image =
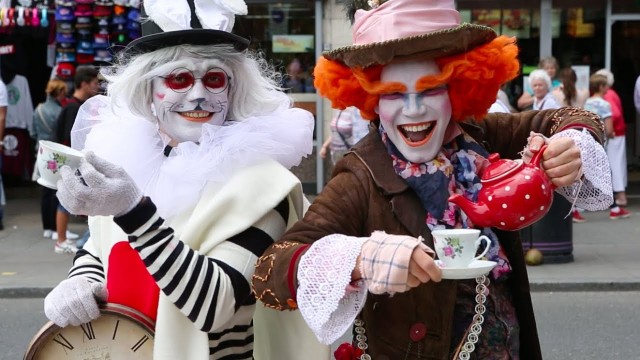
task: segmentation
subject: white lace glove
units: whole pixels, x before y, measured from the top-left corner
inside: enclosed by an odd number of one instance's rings
[[[63,166],[60,170],[62,178],[57,184],[58,189],[57,196],[63,206],[71,213],[92,216],[120,216],[132,210],[142,199],[142,194],[134,182],[122,167],[111,163],[99,157],[92,152],[88,152],[82,160],[77,174],[67,166]]]
[[[92,283],[86,278],[81,276],[77,276],[61,281],[46,297],[44,303],[44,309],[46,317],[59,326],[63,327],[70,325],[76,326],[98,318],[100,314],[97,300],[106,301],[107,297],[107,289],[104,284],[97,282]]]

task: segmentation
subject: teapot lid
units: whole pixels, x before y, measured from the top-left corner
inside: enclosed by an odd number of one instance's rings
[[[499,179],[515,171],[523,165],[523,161],[521,160],[500,159],[499,153],[492,153],[488,159],[491,164],[483,171],[481,179],[482,182],[487,182]]]

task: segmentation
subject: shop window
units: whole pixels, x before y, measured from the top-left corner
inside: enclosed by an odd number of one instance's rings
[[[560,31],[559,36],[553,38],[552,46],[554,55],[558,58],[561,67],[575,66],[588,67],[589,73],[604,67],[606,22],[606,0],[596,0],[588,2],[578,1],[553,1],[554,11],[560,11]]]
[[[640,1],[636,0],[612,0],[612,14],[629,13],[633,13],[637,14],[640,13]]]
[[[259,4],[248,4],[248,16],[237,17],[234,32],[250,39],[252,48],[263,53],[268,61],[282,74],[282,85],[290,93],[314,93],[312,74],[315,63],[315,20],[314,7],[310,5],[311,2],[298,2],[287,3]]]

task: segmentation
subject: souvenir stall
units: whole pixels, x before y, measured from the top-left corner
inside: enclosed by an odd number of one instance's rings
[[[57,0],[55,4],[55,53],[56,75],[63,80],[72,80],[76,67],[80,65],[91,64],[99,66],[111,62],[115,53],[134,39],[140,37],[140,0]]]
[[[46,78],[41,82],[36,79],[47,77],[46,56],[47,43],[51,37],[50,20],[53,14],[49,11],[49,5],[43,1],[22,0],[18,1],[2,0],[0,4],[0,63],[2,79],[7,88],[8,102],[6,125],[3,138],[2,167],[3,179],[6,186],[10,186],[29,179],[33,168],[33,145],[29,135],[29,130],[31,126],[34,104],[44,97],[44,86]],[[39,95],[39,99],[32,99]]]
[[[0,61],[3,78],[21,80],[24,86],[7,87],[15,105],[28,110],[15,112],[25,119],[8,120],[4,138],[3,165],[2,171],[9,186],[25,181],[29,181],[33,163],[33,143],[28,132],[31,127],[33,108],[45,99],[44,89],[48,80],[55,76],[67,82],[70,94],[73,90],[73,79],[77,66],[88,64],[100,66],[111,62],[114,54],[140,35],[140,0],[0,0]],[[5,81],[6,85],[13,80]]]

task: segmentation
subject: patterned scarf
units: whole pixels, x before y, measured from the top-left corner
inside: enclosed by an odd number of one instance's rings
[[[473,223],[458,206],[447,201],[450,195],[456,193],[461,194],[472,202],[477,201],[478,193],[482,186],[479,175],[488,164],[488,152],[467,135],[463,133],[444,146],[433,160],[423,163],[412,163],[405,158],[388,138],[382,124],[379,129],[382,139],[392,160],[395,171],[415,191],[427,213],[426,224],[430,230],[458,228],[474,228]],[[493,278],[503,280],[511,271],[511,267],[495,233],[489,227],[481,229],[481,233],[489,237],[492,241],[492,245],[486,255],[487,259],[499,263],[492,271]]]

